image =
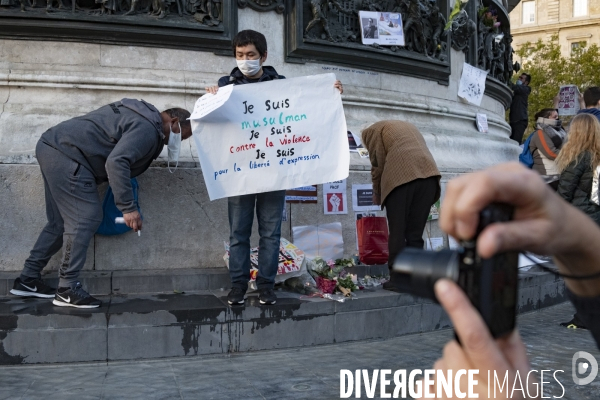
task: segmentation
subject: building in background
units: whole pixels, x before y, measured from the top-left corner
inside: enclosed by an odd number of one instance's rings
[[[548,40],[554,35],[558,35],[560,45],[563,56],[569,56],[574,49],[593,44],[600,45],[600,0],[523,0],[510,13],[511,32],[513,36],[513,47],[517,49],[527,42],[535,42],[539,39]]]

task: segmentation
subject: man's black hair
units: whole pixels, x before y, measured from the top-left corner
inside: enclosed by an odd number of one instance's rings
[[[236,55],[236,47],[243,47],[251,44],[255,46],[261,58],[266,54],[267,50],[267,42],[265,37],[262,33],[252,30],[243,30],[236,34],[232,41],[232,48],[234,56]]]
[[[180,125],[182,129],[185,127],[190,127],[191,129],[191,122],[187,119],[191,116],[190,112],[184,109],[180,108],[171,108],[164,111],[165,112],[172,118],[178,117]]]
[[[600,101],[600,87],[596,86],[595,86],[587,88],[584,92],[583,96],[586,107],[595,107],[597,106],[599,101]]]
[[[531,79],[531,75],[526,73],[522,73],[521,76],[525,76],[525,77],[527,84],[530,84]]]
[[[539,118],[549,118],[552,113],[553,112],[557,111],[556,109],[552,108],[544,108],[536,113],[534,117],[537,122],[538,117]]]

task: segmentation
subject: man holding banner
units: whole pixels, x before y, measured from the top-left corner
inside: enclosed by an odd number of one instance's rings
[[[214,181],[220,180],[226,188],[213,196],[211,192],[212,172],[203,162],[202,167],[211,200],[215,196],[228,198],[228,211],[230,231],[230,244],[229,269],[232,287],[227,299],[230,305],[240,305],[244,303],[250,275],[250,239],[254,217],[254,210],[256,206],[259,235],[258,275],[256,279],[260,303],[267,305],[275,304],[276,298],[273,288],[278,268],[282,217],[285,201],[285,190],[266,191],[262,189],[257,189],[242,195],[227,196],[226,190],[231,190],[232,185],[225,185],[226,180],[232,178],[240,169],[241,163],[233,165],[233,174],[230,168],[214,169]],[[264,34],[251,30],[245,30],[238,33],[233,39],[232,46],[237,65],[228,76],[220,78],[217,86],[207,87],[206,92],[216,95],[220,87],[274,81],[286,78],[277,73],[273,67],[263,65],[267,57],[267,43]],[[262,143],[262,138],[256,130],[261,120],[254,120],[249,143],[228,147],[232,159],[241,154],[254,154],[257,161],[249,161],[250,169],[255,171],[289,167],[280,167],[286,160],[289,165],[290,160],[285,158],[294,155],[294,150],[277,150],[277,160],[269,162],[269,157],[254,143]],[[273,129],[278,128],[279,133],[286,131],[290,132],[290,125],[280,126],[278,122],[295,122],[279,113],[278,119],[271,117]],[[264,103],[268,109],[289,108],[289,99],[281,99],[276,102],[268,100]],[[211,154],[202,157],[207,147],[201,140],[216,140],[205,134],[197,142],[201,162]],[[258,110],[252,110],[255,106],[243,101],[243,114],[249,116]],[[266,147],[287,141],[280,135],[270,141],[266,136]],[[343,89],[341,82],[336,81],[334,85],[341,93]],[[250,130],[250,122],[242,122],[242,129]],[[266,171],[264,181],[260,183],[265,187],[269,184]],[[228,127],[223,124],[223,132]],[[295,160],[292,167],[297,167]],[[222,110],[227,108],[224,103]],[[301,156],[293,159],[299,160]]]

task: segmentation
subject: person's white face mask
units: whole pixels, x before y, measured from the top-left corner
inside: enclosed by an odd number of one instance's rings
[[[256,59],[258,60],[236,60],[237,64],[238,67],[243,74],[248,77],[256,75],[260,70],[261,68],[261,63],[260,59]]]
[[[181,146],[181,128],[179,122],[178,124],[180,133],[174,133],[171,125],[169,138],[168,143],[168,166],[169,172],[173,173],[177,168],[178,164],[178,160]],[[170,165],[171,161],[175,163],[175,169],[171,172]]]

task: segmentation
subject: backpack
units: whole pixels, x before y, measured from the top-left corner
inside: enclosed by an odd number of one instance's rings
[[[108,186],[104,199],[102,209],[103,207],[103,220],[96,233],[98,234],[110,236],[125,233],[131,230],[126,224],[115,224],[115,217],[123,217],[122,213],[116,206],[113,192],[111,187]],[[141,212],[138,201],[138,190],[139,186],[136,178],[132,178],[131,183],[135,202],[137,206],[138,212]]]
[[[522,152],[519,156],[519,161],[526,166],[531,169],[533,166],[533,156],[530,150],[529,146],[530,142],[533,137],[535,133],[535,132],[531,134],[530,134],[523,146],[524,146]]]

